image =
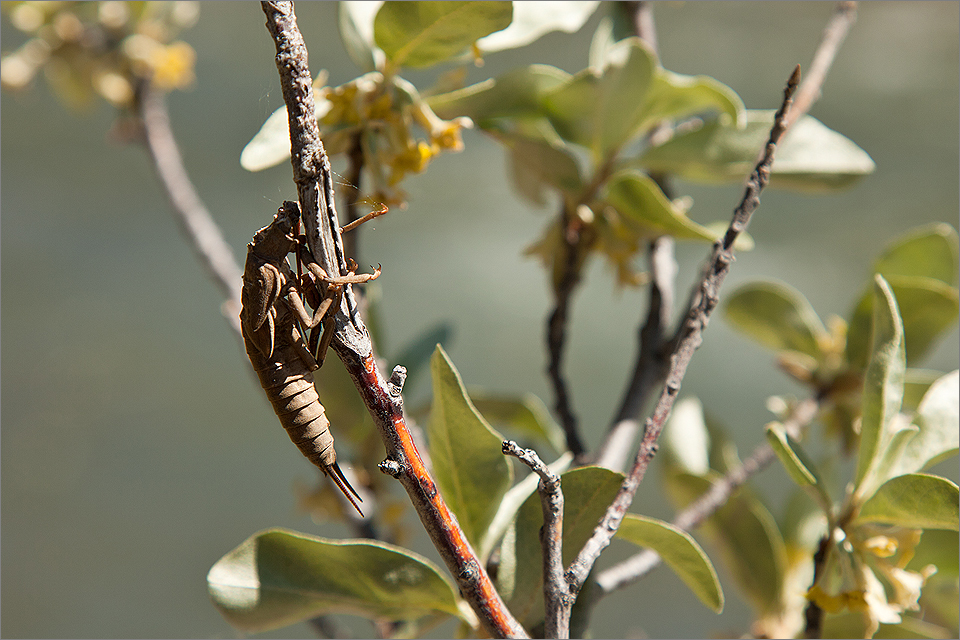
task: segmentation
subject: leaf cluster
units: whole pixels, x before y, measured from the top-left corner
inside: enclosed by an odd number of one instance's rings
[[[746,335],[774,351],[782,368],[806,386],[820,402],[819,421],[825,425],[826,452],[817,458],[801,442],[802,434],[787,426],[794,402],[783,397],[770,405],[781,418],[766,426],[767,441],[798,490],[778,520],[758,493],[745,488],[737,493],[707,523],[707,533],[757,614],[755,633],[786,637],[801,631],[805,609],[813,604],[827,613],[823,633],[849,637],[870,637],[884,624],[890,634],[913,634],[923,628],[922,638],[950,634],[950,607],[935,599],[924,601],[925,617],[917,617],[922,588],[939,567],[949,584],[957,562],[952,558],[958,526],[958,489],[952,481],[922,472],[957,453],[960,439],[958,371],[946,374],[908,367],[922,358],[958,317],[958,238],[955,230],[943,224],[916,229],[891,244],[875,262],[873,279],[852,306],[848,319],[832,318],[827,329],[802,293],[778,281],[744,285],[729,298],[724,309],[727,320]],[[740,464],[734,444],[694,400],[688,400],[674,413],[665,435],[666,480],[671,496],[680,505],[686,505]],[[855,458],[854,475],[844,482],[841,462],[846,455]],[[814,579],[814,553],[821,545],[825,552]],[[931,615],[946,629],[929,622]]]

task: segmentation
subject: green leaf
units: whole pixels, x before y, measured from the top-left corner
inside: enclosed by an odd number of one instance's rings
[[[787,565],[786,549],[774,518],[762,503],[745,488],[741,488],[705,522],[701,530],[718,551],[720,557],[741,591],[759,613],[779,611],[781,606],[781,592]],[[665,485],[670,496],[680,509],[710,489],[713,483],[719,480],[719,474],[711,474],[710,478],[681,474],[667,474]]]
[[[364,73],[376,70],[378,66],[378,59],[383,60],[383,53],[374,45],[373,26],[375,16],[381,5],[373,2],[349,1],[340,1],[338,5],[338,22],[341,38],[348,55],[351,59]]]
[[[925,395],[933,383],[940,379],[944,374],[940,371],[928,369],[908,368],[905,374],[905,381],[903,411],[916,411]]]
[[[940,476],[924,474],[908,474],[892,478],[884,483],[863,505],[857,518],[857,523],[873,522],[917,529],[947,529],[957,531],[960,527],[960,493],[956,484]]]
[[[812,486],[820,484],[816,468],[805,453],[799,446],[786,432],[781,423],[773,422],[768,425],[765,430],[768,442],[792,479],[799,486]]]
[[[514,3],[513,20],[507,28],[483,38],[476,43],[483,52],[499,51],[523,46],[536,40],[545,34],[557,30],[569,33],[577,32],[594,12],[600,2],[567,1],[563,2],[552,2],[547,9],[540,4],[532,2],[522,2]]]
[[[739,96],[731,88],[708,76],[690,76],[674,73],[660,68],[653,86],[647,96],[642,113],[642,118],[636,126],[638,130],[645,131],[662,121],[677,121],[696,114],[711,111],[715,111],[726,116],[735,127],[744,128],[746,119],[746,110]]]
[[[913,229],[893,243],[881,254],[876,263],[874,271],[883,275],[888,279],[892,276],[910,276],[932,278],[950,286],[957,285],[960,240],[955,230],[946,223],[937,223]]]
[[[898,301],[905,328],[908,364],[921,359],[939,335],[956,321],[960,308],[956,286],[958,267],[958,237],[956,231],[947,224],[935,224],[914,229],[890,244],[876,261],[874,271],[882,275],[891,286]],[[856,366],[862,367],[866,364],[872,309],[872,296],[868,290],[863,295],[852,313],[849,325],[846,353],[848,361]]]
[[[541,104],[544,95],[570,80],[570,74],[552,66],[536,64],[517,69],[492,79],[454,91],[429,97],[426,101],[437,115],[445,119],[463,116],[471,117],[482,128],[487,120],[497,118],[542,115]]]
[[[441,346],[437,345],[431,363],[434,395],[428,427],[428,435],[435,480],[450,509],[454,512],[468,540],[476,547],[497,511],[500,501],[512,483],[513,470],[501,449],[503,438],[491,428],[478,412],[467,395],[461,378]]]
[[[929,529],[924,531],[919,543],[915,549],[915,553],[906,568],[915,571],[920,571],[929,564],[937,566],[937,577],[949,577],[956,580],[960,571],[960,538],[957,530],[935,529]]]
[[[539,397],[532,393],[526,393],[516,396],[497,395],[482,391],[476,391],[469,394],[476,408],[489,422],[501,424],[524,437],[545,441],[558,453],[566,451],[566,440],[563,431],[551,417],[550,412]]]
[[[480,38],[507,27],[512,19],[512,3],[480,1],[472,2],[439,1],[429,2],[397,2],[387,1],[378,12],[374,22],[374,35],[376,44],[382,49],[393,66],[426,67],[449,59],[463,53]]]
[[[697,398],[688,397],[678,401],[670,415],[660,440],[663,460],[670,472],[681,472],[701,476],[707,475],[710,470],[709,454],[711,438],[704,418],[702,404]]]
[[[550,118],[558,132],[567,140],[590,149],[595,158],[602,158],[609,152],[624,145],[635,132],[641,119],[646,96],[654,81],[657,65],[656,57],[638,38],[630,38],[615,45],[617,63],[612,63],[600,72],[588,68],[578,73],[566,83],[545,96],[544,103]]]
[[[899,458],[892,466],[889,473],[890,477],[920,471],[956,454],[960,445],[960,372],[956,371],[943,376],[929,388],[918,408],[913,423],[918,429],[917,433],[907,441]]]
[[[960,296],[957,289],[932,278],[914,276],[888,275],[880,274],[886,279],[898,302],[904,329],[905,346],[908,364],[916,363],[922,359],[945,331],[954,325],[960,312]],[[867,360],[874,298],[866,291],[856,306],[849,323],[846,351],[848,362],[855,367],[864,367]]]
[[[241,166],[248,171],[254,172],[275,166],[279,164],[290,157],[291,151],[287,110],[285,106],[279,108],[271,114],[254,137],[244,148],[241,154],[240,161]]]
[[[724,307],[725,317],[736,328],[765,346],[779,351],[792,350],[806,354],[819,361],[823,356],[820,347],[821,341],[827,338],[827,332],[820,319],[807,300],[800,292],[786,284],[775,282],[759,282],[742,286],[733,293]]]
[[[643,174],[631,171],[622,171],[611,177],[607,183],[603,199],[617,210],[626,221],[634,226],[641,237],[656,237],[660,235],[670,235],[680,239],[715,241],[717,235],[688,218],[685,212],[668,199],[652,179]]]
[[[319,538],[280,529],[272,529],[254,535],[218,561],[207,574],[208,589],[214,603],[231,625],[248,633],[269,631],[320,615],[331,613],[343,613],[395,620],[412,620],[439,612],[463,617],[457,605],[456,590],[429,560],[405,549],[377,541],[342,541]]]
[[[890,465],[896,460],[910,430],[917,431],[897,420],[903,397],[905,366],[903,328],[896,301],[889,286],[882,276],[875,275],[872,354],[865,375],[862,402],[861,436],[856,473],[857,496],[861,500],[867,499],[889,477]]]
[[[244,148],[241,154],[240,163],[243,168],[251,172],[257,172],[277,165],[289,159],[291,152],[287,107],[282,106],[271,114],[254,137]],[[328,73],[322,70],[313,83],[316,117],[323,118],[332,108],[332,104],[320,90],[326,84]],[[322,138],[327,145],[327,152],[331,153],[327,135]]]
[[[692,537],[686,532],[658,519],[627,513],[616,535],[623,539],[656,552],[701,601],[706,606],[718,614],[723,610],[724,598],[720,584],[715,571],[708,557]]]
[[[498,577],[501,594],[507,599],[508,607],[527,629],[531,629],[544,620],[542,555],[538,532],[543,524],[542,505],[538,494],[533,494],[524,503],[518,512],[515,525],[504,544],[502,561]],[[566,472],[561,476],[564,504],[562,561],[564,566],[568,566],[591,535],[599,520],[619,490],[624,476],[609,470],[596,467],[583,467]]]
[[[509,138],[501,135],[494,135],[507,147],[511,166],[511,176],[516,188],[535,202],[543,201],[543,191],[547,188],[575,197],[582,192],[583,185],[578,164],[572,153],[564,146],[516,137]]]
[[[648,149],[639,160],[639,165],[653,172],[672,173],[690,181],[711,184],[741,182],[754,169],[760,151],[768,139],[774,112],[762,110],[747,110],[745,127],[738,128],[734,122],[721,119],[706,122],[700,129],[676,135],[664,144]],[[778,147],[771,175],[771,186],[802,191],[823,192],[845,188],[874,170],[875,166],[869,155],[847,138],[828,128],[811,116],[805,116],[791,129]]]

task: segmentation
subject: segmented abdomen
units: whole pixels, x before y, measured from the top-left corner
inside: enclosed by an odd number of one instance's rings
[[[291,346],[278,342],[271,357],[264,356],[250,339],[245,336],[246,350],[278,418],[291,439],[311,462],[330,475],[337,462],[333,438],[329,431],[330,424],[315,388],[312,374]]]

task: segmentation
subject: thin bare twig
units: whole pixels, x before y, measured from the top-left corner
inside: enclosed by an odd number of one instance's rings
[[[197,255],[208,270],[226,299],[222,311],[236,332],[241,335],[239,319],[242,272],[228,243],[195,189],[187,173],[170,124],[169,114],[162,92],[151,87],[147,81],[140,86],[138,106],[144,129],[146,144],[158,175],[184,233],[190,241]]]
[[[540,536],[543,559],[543,574],[545,605],[545,622],[544,633],[546,638],[568,638],[570,631],[569,624],[574,599],[566,588],[566,584],[563,578],[562,551],[562,532],[564,499],[562,494],[560,477],[546,466],[534,450],[521,448],[514,441],[503,441],[502,450],[504,454],[516,457],[533,470],[540,478],[538,489],[541,499],[544,523],[540,531]]]
[[[804,613],[805,623],[803,638],[811,639],[821,638],[823,630],[824,612],[812,598],[808,603]],[[817,584],[821,577],[830,548],[832,537],[832,531],[824,535],[819,542],[817,551],[814,555],[814,571],[813,584]]]
[[[554,291],[555,307],[548,317],[547,326],[548,364],[547,373],[554,390],[555,400],[555,410],[566,437],[568,449],[577,457],[581,456],[586,450],[579,435],[578,423],[572,407],[572,402],[562,370],[564,349],[566,345],[566,332],[568,313],[574,291],[580,280],[580,271],[582,264],[582,254],[585,243],[583,226],[568,203],[564,202],[561,218],[563,251],[560,277],[554,281]]]
[[[686,317],[681,337],[673,352],[669,374],[652,416],[646,421],[644,434],[633,467],[621,486],[616,497],[567,572],[566,577],[572,593],[578,592],[600,554],[615,534],[658,447],[657,440],[676,400],[685,373],[695,351],[702,342],[702,334],[718,301],[719,291],[733,261],[733,243],[746,228],[753,213],[759,205],[759,194],[768,181],[776,147],[786,128],[785,118],[800,78],[799,64],[794,70],[786,86],[783,103],[777,113],[763,156],[747,182],[744,195],[723,238],[714,243],[713,250],[698,289],[699,294]]]
[[[457,583],[462,595],[477,615],[486,632],[497,637],[530,637],[508,610],[425,467],[404,420],[401,390],[406,374],[403,367],[396,367],[389,381],[384,379],[377,364],[369,334],[356,309],[351,289],[348,284],[344,290],[344,302],[334,316],[337,330],[332,345],[354,382],[383,439],[387,455],[380,468],[399,480],[407,492],[427,532]],[[328,273],[343,273],[345,266],[342,241],[332,190],[332,173],[319,135],[305,44],[297,25],[291,2],[262,2],[268,28],[276,44],[276,59],[282,90],[289,114],[293,169],[304,214],[304,223],[314,257]]]
[[[757,473],[769,466],[776,456],[768,443],[763,441],[737,468],[731,470],[708,490],[678,514],[671,524],[688,532],[699,526],[729,500],[736,490]],[[660,563],[659,554],[647,549],[597,574],[596,582],[604,595],[637,581]],[[820,400],[809,398],[795,406],[783,423],[785,431],[798,440],[801,432],[816,416],[820,407]]]
[[[799,88],[789,117],[792,123],[797,122],[802,114],[806,114],[821,94],[821,90],[827,74],[832,65],[838,51],[855,21],[857,14],[857,3],[850,1],[842,1],[837,3],[834,13],[824,30],[822,37],[807,73],[804,81]]]

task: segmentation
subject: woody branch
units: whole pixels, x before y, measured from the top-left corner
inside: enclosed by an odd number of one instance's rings
[[[427,532],[457,583],[461,593],[478,617],[486,632],[495,637],[530,637],[508,610],[423,463],[404,418],[401,392],[405,374],[403,367],[396,367],[389,381],[384,379],[377,365],[371,340],[362,319],[350,305],[352,294],[348,284],[344,292],[344,304],[337,313],[337,333],[331,345],[351,376],[383,439],[387,455],[380,468],[399,480],[407,492]],[[268,28],[276,43],[278,68],[283,93],[289,114],[293,169],[304,216],[317,215],[320,247],[314,250],[314,257],[325,267],[324,260],[333,267],[342,267],[343,249],[332,193],[332,177],[328,160],[319,136],[305,43],[296,23],[292,2],[261,2]]]

